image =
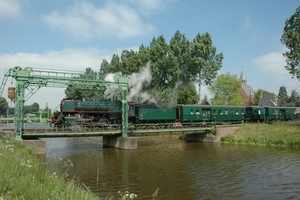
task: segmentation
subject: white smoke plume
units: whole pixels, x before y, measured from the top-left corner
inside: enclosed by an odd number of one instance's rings
[[[106,99],[110,99],[118,92],[116,91],[120,89],[119,88],[118,84],[114,83],[115,82],[115,78],[113,78],[117,75],[122,75],[121,71],[116,73],[111,73],[107,74],[104,80],[108,82],[111,82],[111,84],[107,86],[106,85],[106,89],[104,93],[104,98]]]
[[[148,86],[150,85],[152,78],[152,76],[149,63],[147,63],[145,67],[144,67],[137,73],[133,73],[130,77],[130,79],[128,85],[130,90],[127,100],[130,101],[134,98],[139,98],[139,99],[141,102],[142,103],[146,101],[155,102],[155,99],[145,92],[141,92],[143,85]]]
[[[150,85],[152,78],[152,76],[149,63],[147,63],[145,67],[144,67],[137,73],[133,73],[130,77],[128,85],[129,89],[129,93],[127,97],[128,102],[129,101],[136,100],[141,103],[148,101],[153,103],[157,103],[156,102],[155,98],[150,95],[146,92],[142,92],[143,85],[148,86]],[[119,72],[117,73],[111,73],[107,74],[104,80],[112,83],[108,86],[106,86],[106,91],[105,89],[104,95],[105,99],[110,99],[115,95],[116,95],[121,91],[118,85],[119,84],[114,84],[116,75],[121,75],[123,74]]]

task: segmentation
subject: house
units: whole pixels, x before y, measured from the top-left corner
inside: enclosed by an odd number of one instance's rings
[[[249,106],[253,105],[254,101],[254,96],[255,92],[250,85],[247,84],[247,80],[243,70],[242,71],[240,76],[240,80],[242,84],[241,83],[241,88],[240,93],[242,96],[244,100],[244,106]]]
[[[277,97],[272,94],[263,94],[265,95],[261,95],[259,100],[258,102],[258,106],[266,107],[273,106],[278,106],[278,104]]]

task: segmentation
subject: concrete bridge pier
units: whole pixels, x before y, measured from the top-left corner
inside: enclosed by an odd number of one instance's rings
[[[229,125],[227,126],[219,126],[216,128],[216,132],[215,134],[209,133],[200,133],[194,134],[196,133],[190,134],[186,134],[184,137],[185,140],[188,141],[194,141],[211,142],[220,142],[221,137],[223,137],[232,134],[234,131],[238,129],[240,125]]]
[[[127,149],[137,149],[137,138],[135,137],[125,137],[107,136],[103,136],[103,146],[114,147],[114,148]]]

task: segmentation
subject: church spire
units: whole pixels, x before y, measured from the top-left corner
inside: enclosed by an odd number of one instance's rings
[[[247,80],[243,70],[242,71],[240,77],[241,82],[245,84],[247,84]]]

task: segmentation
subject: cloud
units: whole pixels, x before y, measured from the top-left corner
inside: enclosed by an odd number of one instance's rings
[[[0,62],[1,64],[0,69],[2,70],[5,68],[13,68],[14,66],[29,67],[35,68],[54,69],[60,69],[76,71],[85,71],[86,68],[90,67],[95,70],[99,70],[100,65],[103,59],[110,61],[111,55],[116,52],[112,52],[103,50],[102,51],[94,48],[80,49],[73,49],[69,48],[61,51],[49,51],[42,54],[34,53],[23,53],[23,52],[8,54],[0,54]]]
[[[286,65],[285,59],[282,54],[284,52],[277,51],[275,52],[271,52],[254,59],[252,59],[252,63],[256,66],[257,66],[259,71],[258,73],[263,75],[261,79],[256,81],[272,80],[268,82],[264,82],[265,86],[268,87],[267,90],[274,91],[278,91],[279,87],[283,85],[287,88],[293,90],[291,89],[295,89],[299,88],[299,80],[295,79],[292,79],[292,75],[286,70],[284,66]]]
[[[266,54],[252,60],[253,63],[258,66],[260,70],[274,75],[275,76],[286,75],[287,73],[286,69],[284,68],[285,64],[285,62],[282,52],[272,52],[267,54]]]
[[[84,72],[86,68],[91,67],[95,71],[99,71],[102,60],[103,59],[110,61],[112,54],[117,52],[113,52],[91,48],[85,49],[65,49],[61,51],[49,51],[42,54],[34,53],[24,53],[0,54],[0,62],[1,64],[0,69],[1,78],[2,80],[5,69],[12,68],[16,66],[19,66],[23,68],[27,67],[31,67],[34,69],[44,69],[58,71],[71,71]],[[35,102],[39,103],[39,104],[43,109],[47,101],[50,108],[53,109],[59,104],[61,99],[65,97],[64,89],[58,88],[52,88],[48,87],[39,89],[24,105],[30,105]],[[9,78],[4,89],[2,96],[7,98],[7,87],[12,86],[15,86],[15,82],[11,85],[11,79]]]
[[[21,16],[21,6],[18,0],[0,0],[0,19],[5,18],[16,18],[20,16]]]
[[[162,10],[162,9],[166,8],[166,4],[171,2],[175,2],[177,0],[163,0],[165,1],[157,0],[138,0],[140,1],[132,0],[123,0],[123,2],[128,3],[129,3],[136,6],[141,13],[145,15],[148,15],[154,11],[158,10]]]
[[[247,15],[242,25],[242,28],[245,30],[249,29],[251,25],[252,21],[252,17],[248,15],[248,17]]]
[[[81,2],[76,2],[69,8],[62,13],[56,10],[49,14],[41,16],[42,20],[49,26],[51,30],[60,30],[69,34],[71,34],[82,40],[95,37],[113,37],[124,38],[143,35],[154,30],[154,26],[148,24],[144,24],[141,19],[137,12],[132,8],[124,4],[118,4],[112,1],[107,1],[104,7],[97,8],[92,4],[88,2],[83,1]]]

